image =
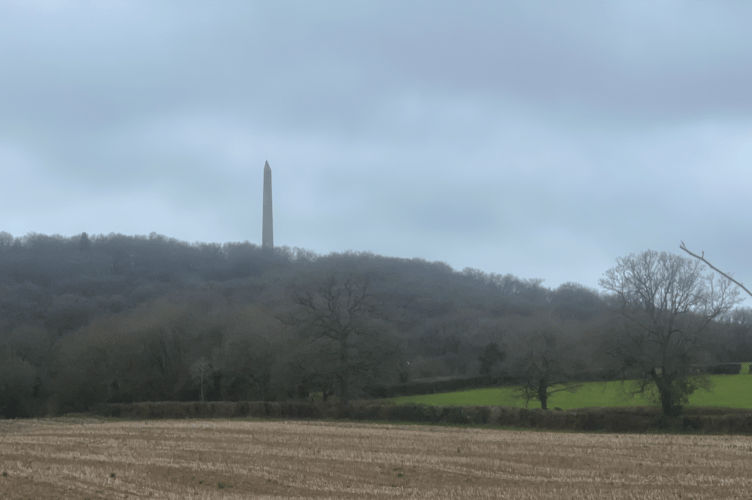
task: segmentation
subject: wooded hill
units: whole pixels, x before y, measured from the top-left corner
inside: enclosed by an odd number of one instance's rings
[[[468,269],[457,272],[444,263],[383,257],[363,252],[321,256],[301,249],[276,248],[270,252],[250,243],[190,244],[161,236],[134,237],[117,234],[67,237],[32,234],[18,238],[0,232],[0,414],[10,417],[81,411],[103,402],[218,400],[235,401],[304,399],[316,391],[343,401],[369,395],[369,389],[437,377],[487,377],[489,381],[523,381],[544,375],[549,384],[619,377],[621,365],[613,363],[610,347],[626,327],[613,297],[570,282],[551,291],[542,282]],[[706,363],[752,360],[749,310],[734,310],[716,319],[708,330],[702,354]]]

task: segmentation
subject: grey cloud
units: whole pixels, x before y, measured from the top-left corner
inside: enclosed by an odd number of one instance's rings
[[[680,239],[727,262],[728,269],[748,268],[748,219],[743,210],[750,179],[752,47],[752,7],[738,2],[494,2],[428,2],[162,2],[1,4],[0,15],[0,166],[7,192],[0,204],[3,228],[14,233],[157,232],[189,241],[231,241],[260,239],[261,170],[268,159],[274,172],[275,242],[326,252],[352,249],[446,261],[455,266],[545,278],[548,285],[577,280],[591,286],[616,257],[651,247],[676,251]]]

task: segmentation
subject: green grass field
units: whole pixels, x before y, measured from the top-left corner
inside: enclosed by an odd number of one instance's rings
[[[630,392],[636,385],[634,381],[618,382],[586,382],[579,391],[574,393],[564,392],[555,393],[549,398],[548,407],[565,409],[595,407],[615,407],[657,405],[657,400],[651,400],[650,395],[639,395],[632,397]],[[748,364],[744,364],[739,375],[716,375],[710,376],[713,386],[712,391],[698,390],[689,397],[689,406],[741,408],[752,409],[752,376],[749,372]],[[398,404],[417,404],[455,406],[476,405],[525,406],[525,400],[517,396],[515,387],[498,387],[437,394],[398,397],[388,399]],[[540,402],[530,401],[529,408],[540,408]]]

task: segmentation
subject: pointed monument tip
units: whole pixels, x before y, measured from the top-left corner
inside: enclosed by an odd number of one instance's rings
[[[270,165],[269,167],[268,161],[265,161],[265,165],[264,169],[266,170],[269,169],[270,171]]]

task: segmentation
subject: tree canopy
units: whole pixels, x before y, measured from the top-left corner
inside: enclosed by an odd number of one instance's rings
[[[0,232],[0,415],[17,416],[84,410],[98,403],[167,400],[274,400],[307,398],[317,394],[336,396],[340,402],[382,393],[390,387],[426,387],[426,380],[466,380],[478,384],[524,384],[538,377],[532,368],[549,367],[547,394],[569,380],[599,380],[615,376],[613,360],[604,355],[623,334],[621,312],[629,312],[635,325],[663,325],[669,316],[658,299],[674,295],[654,293],[653,317],[635,289],[615,287],[625,273],[613,271],[614,286],[605,295],[572,282],[551,290],[541,281],[466,269],[457,272],[442,262],[384,257],[365,252],[319,255],[304,249],[280,247],[268,252],[251,243],[191,244],[155,234],[138,236],[84,234],[71,237],[31,234],[18,238]],[[682,334],[710,319],[692,359],[710,362],[732,361],[752,350],[751,323],[742,321],[743,313],[709,314],[693,298],[697,288],[681,303],[694,305],[677,313],[672,325],[682,325]],[[702,279],[709,309],[718,306],[723,282]],[[632,356],[628,368],[647,367],[653,358]],[[652,364],[663,373],[671,374],[675,364]],[[669,352],[674,353],[680,344],[671,341]]]

